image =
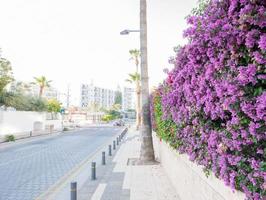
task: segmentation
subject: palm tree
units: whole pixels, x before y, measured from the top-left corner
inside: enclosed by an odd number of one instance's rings
[[[43,95],[44,89],[48,87],[50,87],[50,83],[53,81],[49,80],[46,80],[48,79],[44,76],[40,76],[42,77],[34,77],[35,81],[34,85],[35,84],[39,85],[40,89],[39,90],[39,97],[42,97]]]
[[[134,74],[128,75],[130,76],[131,76],[131,80],[134,78],[137,80],[133,80],[133,81],[135,84],[137,104],[136,105],[136,129],[139,130],[141,118],[141,111],[140,113],[141,105],[140,95],[141,91],[140,80],[139,68],[140,50],[136,49],[133,49],[129,51],[129,52],[131,56],[130,60],[134,60],[134,61],[136,68],[136,72]],[[136,76],[134,77],[132,77],[131,75]]]
[[[136,109],[136,129],[139,130],[141,120],[140,105],[141,102],[140,97],[141,93],[140,80],[140,74],[136,72],[133,74],[129,74],[129,79],[126,79],[127,82],[133,83],[135,84],[136,100],[137,98]]]
[[[131,56],[130,60],[134,60],[136,67],[136,72],[139,73],[139,68],[138,70],[139,62],[140,54],[140,50],[137,49],[133,49],[129,51],[129,52]]]
[[[150,120],[149,99],[149,87],[148,74],[147,53],[147,31],[146,10],[146,0],[140,0],[140,36],[141,58],[141,98],[142,102],[141,123],[141,139],[140,160],[142,162],[147,162],[154,161],[154,152],[152,140],[151,122]]]

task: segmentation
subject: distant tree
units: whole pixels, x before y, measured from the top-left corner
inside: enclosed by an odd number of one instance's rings
[[[20,81],[19,81],[15,83],[12,83],[12,86],[14,93],[24,94],[28,94],[26,93],[29,92],[31,88],[31,85],[28,83]]]
[[[110,121],[116,119],[118,119],[122,117],[120,110],[121,110],[121,105],[119,104],[114,104],[110,109],[105,111],[105,114],[102,119],[104,121]]]
[[[139,49],[133,49],[129,51],[131,57],[130,59],[134,61],[136,68],[136,69],[135,73],[131,74],[129,74],[130,78],[130,79],[126,80],[132,83],[134,82],[135,83],[136,97],[137,101],[136,106],[136,126],[137,130],[138,130],[140,126],[141,116],[140,109],[141,111],[141,101],[140,97],[141,91],[140,77],[139,68],[139,62],[141,54]]]
[[[125,111],[130,112],[136,112],[136,110],[134,109],[128,109]]]
[[[13,81],[13,76],[11,64],[8,60],[4,58],[0,58],[0,93],[2,93],[4,89],[7,85]]]
[[[30,110],[30,99],[25,96],[15,93],[7,92],[3,92],[1,96],[1,104],[5,106],[6,107],[11,107],[16,109],[17,110],[22,110],[26,111]]]
[[[108,122],[114,119],[114,117],[112,115],[108,114],[107,114],[102,117],[102,121]]]
[[[11,107],[10,104],[11,106],[11,102],[13,94],[14,93],[8,93],[10,92],[2,91],[4,92],[0,93],[0,106]]]
[[[38,112],[47,111],[47,102],[45,99],[28,96],[22,94],[9,92],[2,92],[4,93],[0,94],[0,106],[11,107],[17,109],[15,110],[24,111],[34,111]]]
[[[108,111],[107,114],[112,116],[113,119],[116,119],[121,118],[121,113],[119,111],[112,109]]]
[[[51,112],[51,115],[52,119],[56,119],[57,113],[59,113],[61,110],[61,103],[55,99],[52,99],[48,100],[47,106],[47,110],[50,114]]]
[[[112,110],[119,111],[121,110],[121,104],[116,104],[112,105],[111,111]]]
[[[137,102],[136,105],[136,126],[137,130],[138,130],[140,126],[141,116],[140,109],[141,93],[140,78],[140,74],[136,72],[132,74],[129,74],[129,78],[125,80],[130,83],[135,84],[135,89]]]
[[[44,76],[40,76],[42,77],[34,77],[35,81],[34,84],[40,85],[39,86],[39,97],[42,97],[43,95],[43,93],[45,88],[49,88],[50,87],[50,83],[53,81],[49,80],[46,80],[48,79]]]
[[[47,111],[48,107],[47,106],[47,101],[45,99],[41,98],[31,97],[30,110],[31,111],[42,112]]]
[[[135,64],[136,68],[136,73],[139,73],[139,68],[138,70],[139,64],[140,54],[140,50],[136,49],[131,49],[133,50],[129,50],[129,53],[131,57],[130,56],[130,60],[133,60]]]
[[[52,99],[48,100],[47,108],[48,112],[55,113],[56,113],[60,112],[61,108],[61,103],[55,99]]]
[[[117,104],[123,105],[122,104],[122,92],[118,90],[115,92],[115,99],[114,103]]]

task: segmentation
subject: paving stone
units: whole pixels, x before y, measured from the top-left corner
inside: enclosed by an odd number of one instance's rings
[[[156,200],[179,200],[179,198],[165,173],[161,165],[147,165],[127,166],[127,162],[128,158],[134,158],[138,157],[140,148],[139,135],[137,132],[129,132],[126,138],[121,144],[119,148],[111,158],[112,162],[108,161],[106,166],[98,166],[97,181],[92,181],[88,179],[78,192],[81,194],[79,200],[86,200],[91,198],[97,189],[99,184],[106,184],[105,188],[101,197],[99,200]]]
[[[61,177],[76,166],[77,164],[81,162],[90,154],[120,131],[122,129],[112,128],[102,128],[104,129],[83,130],[72,134],[70,133],[56,137],[33,141],[25,144],[21,144],[5,149],[7,150],[1,149],[0,154],[0,200],[29,200],[33,199],[49,188],[52,185]]]

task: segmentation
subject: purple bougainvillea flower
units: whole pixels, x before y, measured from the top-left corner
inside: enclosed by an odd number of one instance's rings
[[[259,48],[263,50],[266,50],[266,34],[264,34],[260,36],[260,39],[258,43],[259,44]]]
[[[187,21],[189,25],[188,29],[183,32],[189,42],[178,50],[176,56],[171,58],[174,68],[167,73],[167,77],[151,98],[151,114],[152,124],[158,135],[170,142],[181,153],[186,153],[192,161],[204,166],[206,170],[211,170],[230,187],[235,190],[242,190],[246,195],[247,199],[263,199],[262,194],[266,187],[266,173],[262,170],[261,166],[265,159],[266,123],[266,92],[265,87],[266,71],[266,5],[265,1],[253,0],[211,0],[202,14],[188,17]]]

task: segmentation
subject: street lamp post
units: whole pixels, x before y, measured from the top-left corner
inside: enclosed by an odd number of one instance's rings
[[[155,159],[152,139],[152,135],[150,115],[149,104],[149,89],[148,70],[147,47],[147,35],[146,4],[146,0],[140,0],[140,30],[129,30],[127,29],[120,32],[121,35],[126,35],[130,33],[131,32],[140,32],[140,41],[141,63],[141,103],[142,101],[141,108],[141,143],[140,156],[139,160],[143,163],[147,162],[151,162]]]

